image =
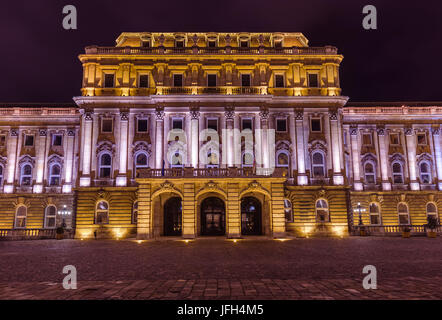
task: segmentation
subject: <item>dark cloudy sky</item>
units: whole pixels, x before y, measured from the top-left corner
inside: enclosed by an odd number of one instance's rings
[[[1,75],[0,102],[71,102],[72,97],[80,94],[82,67],[76,56],[84,51],[85,46],[94,44],[105,46],[114,45],[114,40],[122,31],[240,31],[265,32],[272,31],[303,32],[310,41],[311,46],[335,45],[345,57],[341,69],[341,84],[344,95],[348,95],[354,101],[442,101],[442,4],[438,1],[407,1],[389,0],[377,1],[345,0],[312,0],[308,1],[288,0],[236,0],[177,1],[105,0],[93,1],[54,0],[2,1],[0,7]],[[378,11],[378,31],[367,31],[362,28],[362,7],[368,4],[375,5]],[[62,7],[69,4],[75,5],[78,11],[78,30],[65,31],[62,27]]]

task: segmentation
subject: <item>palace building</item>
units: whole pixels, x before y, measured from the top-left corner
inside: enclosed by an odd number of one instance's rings
[[[334,46],[309,47],[307,38],[301,33],[121,33],[113,47],[88,46],[79,57],[83,70],[81,96],[73,97],[73,104],[1,104],[0,110],[0,237],[52,237],[57,226],[63,225],[77,238],[127,238],[147,239],[168,236],[191,238],[214,235],[234,238],[261,235],[275,237],[317,235],[351,235],[362,221],[371,235],[400,232],[401,226],[410,225],[413,232],[421,232],[429,214],[438,217],[442,204],[442,167],[440,129],[442,121],[442,103],[348,103],[349,98],[341,94],[339,70],[343,57]]]

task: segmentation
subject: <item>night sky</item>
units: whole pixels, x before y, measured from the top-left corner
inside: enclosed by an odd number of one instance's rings
[[[408,1],[312,0],[308,1],[282,0],[166,1],[137,1],[133,0],[115,1],[108,0],[90,1],[55,0],[23,1],[3,1],[0,6],[1,72],[0,102],[72,102],[72,97],[80,94],[82,67],[77,57],[87,45],[113,46],[118,35],[122,32],[212,31],[225,32],[245,31],[256,32],[302,32],[309,40],[310,46],[335,45],[344,56],[340,74],[343,94],[349,96],[352,101],[442,101],[442,3],[438,1]],[[362,7],[368,4],[375,5],[378,11],[378,29],[369,31],[362,29]],[[78,30],[64,30],[62,26],[62,7],[69,4],[75,5],[78,11]]]

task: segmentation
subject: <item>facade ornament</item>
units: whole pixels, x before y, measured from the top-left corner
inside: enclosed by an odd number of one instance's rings
[[[227,34],[225,38],[226,46],[230,46],[231,44],[231,38],[229,34]]]
[[[354,136],[357,135],[357,126],[354,126],[350,127],[350,135]]]
[[[10,131],[10,135],[16,137],[14,136],[18,136],[18,130],[16,129],[11,129]]]
[[[329,115],[330,120],[334,121],[338,120],[338,113],[335,111],[331,111],[330,110]]]
[[[263,46],[264,40],[264,38],[262,34],[260,34],[258,38],[259,44],[259,46]]]
[[[39,132],[39,136],[43,137],[47,136],[47,130],[43,129],[40,129]]]
[[[200,116],[200,113],[198,109],[191,109],[190,113],[192,121],[193,120],[198,120]]]
[[[86,121],[91,121],[93,120],[92,117],[93,112],[91,111],[87,111],[86,113],[85,111],[84,118]]]
[[[163,109],[161,108],[157,108],[155,112],[156,118],[157,120],[162,121],[164,120],[165,114]]]
[[[161,34],[158,39],[159,41],[159,46],[163,46],[164,44],[165,38],[164,34]]]
[[[75,136],[75,131],[73,130],[68,130],[67,133],[68,136],[73,136],[71,137]]]
[[[303,111],[296,111],[295,120],[300,121],[304,120],[303,119]]]
[[[413,131],[412,128],[407,127],[407,128],[404,129],[404,132],[406,136],[410,136],[413,135]]]
[[[233,108],[226,108],[225,115],[226,120],[234,120],[235,112]]]
[[[385,136],[385,129],[383,128],[377,128],[377,135],[380,136]]]
[[[440,134],[440,128],[438,127],[433,127],[431,133],[432,131],[432,135],[437,136],[441,135]]]
[[[193,42],[193,45],[196,46],[197,46],[198,37],[195,33],[192,38]]]
[[[121,112],[120,115],[121,120],[124,121],[128,121],[128,112]]]
[[[259,111],[259,115],[261,119],[262,120],[268,120],[269,116],[269,110],[266,108],[262,108],[260,112]]]

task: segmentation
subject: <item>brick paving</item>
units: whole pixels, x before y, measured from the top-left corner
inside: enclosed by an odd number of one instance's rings
[[[135,299],[194,299],[198,300],[227,299],[316,299],[324,300],[341,299],[442,299],[442,238],[430,239],[424,237],[407,239],[397,238],[355,238],[341,239],[294,239],[283,242],[264,239],[241,240],[236,243],[222,239],[200,239],[187,243],[180,241],[147,241],[140,244],[135,241],[104,241],[56,240],[0,242],[0,299]],[[367,264],[376,265],[378,277],[378,290],[365,290],[362,286],[362,268]],[[62,271],[64,265],[74,265],[78,272],[78,288],[74,290],[64,290],[61,283],[65,275]]]

